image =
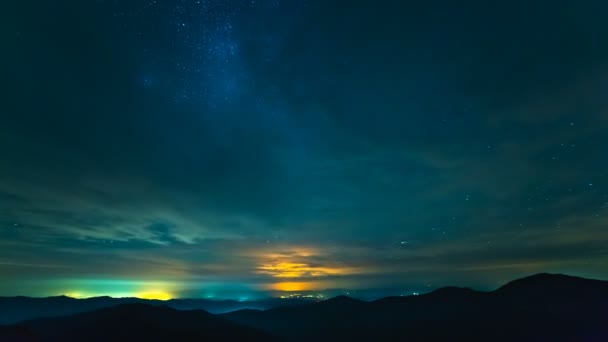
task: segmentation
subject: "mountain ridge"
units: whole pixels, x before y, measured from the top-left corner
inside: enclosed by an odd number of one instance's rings
[[[203,310],[177,310],[164,305],[156,306],[140,303],[130,303],[62,317],[42,318],[25,321],[2,329],[26,340],[33,338],[34,340],[51,341],[61,340],[66,341],[76,341],[80,340],[93,341],[128,341],[142,339],[156,341],[176,340],[189,341],[196,341],[210,339],[220,341],[249,340],[254,341],[272,341],[277,339],[270,335],[249,327],[242,326],[237,323],[209,313]]]
[[[238,311],[221,315],[235,321],[293,341],[344,339],[395,340],[461,340],[498,341],[531,340],[570,341],[578,340],[601,341],[608,335],[608,282],[569,276],[545,276],[541,274],[515,280],[493,291],[486,292],[456,287],[445,287],[425,294],[400,297],[387,297],[371,302],[362,302],[359,308],[347,305],[333,306],[331,311],[322,306],[323,302],[284,309],[276,308],[257,313]],[[563,292],[574,287],[593,291],[583,291]],[[540,285],[545,291],[537,291]],[[536,298],[530,298],[530,293],[534,294]]]
[[[217,315],[201,310],[177,310],[165,304],[131,303],[60,317],[35,319],[8,326],[0,326],[0,337],[13,336],[43,336],[55,341],[57,336],[78,339],[90,339],[89,332],[117,325],[136,330],[152,325],[158,330],[150,336],[172,338],[179,335],[182,339],[208,337],[211,332],[199,329],[208,322],[216,322],[208,326],[220,329],[212,333],[223,338],[223,329],[232,329],[265,339],[279,338],[287,341],[363,339],[381,341],[392,340],[428,341],[441,340],[493,341],[532,340],[573,341],[603,341],[608,339],[608,282],[564,275],[538,274],[511,281],[493,291],[485,292],[459,287],[444,287],[425,294],[384,298],[374,301],[364,301],[346,296],[337,296],[324,301],[277,307],[265,310],[245,309]],[[56,334],[54,328],[60,326],[59,332],[77,330],[77,336]],[[107,324],[88,325],[81,322],[91,322],[90,317],[95,317],[94,322],[109,320]],[[107,336],[115,340],[137,338],[141,336]]]

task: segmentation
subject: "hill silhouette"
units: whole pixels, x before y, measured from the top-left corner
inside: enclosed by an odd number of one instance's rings
[[[329,305],[325,302],[295,307],[273,309],[265,311],[239,311],[221,315],[237,322],[292,340],[315,340],[350,339],[427,341],[431,340],[458,341],[603,341],[608,340],[608,282],[560,275],[541,274],[514,281],[492,292],[480,292],[465,288],[447,287],[420,296],[388,297],[372,302],[360,302],[353,299],[340,298]]]
[[[136,340],[157,341],[202,341],[206,340],[221,341],[272,341],[277,340],[268,334],[238,324],[201,310],[192,310],[182,311],[163,306],[153,306],[145,304],[125,304],[70,316],[38,319],[27,321],[12,326],[0,328],[0,340],[45,341],[132,341]]]
[[[165,301],[134,298],[114,298],[106,296],[78,299],[65,296],[60,296],[41,298],[35,298],[19,296],[17,297],[0,297],[0,324],[11,324],[26,320],[43,317],[65,316],[125,304],[133,304],[137,303],[158,306],[165,305],[175,309],[184,310],[203,310],[213,313],[224,313],[247,308],[263,310],[283,306],[299,305],[310,302],[310,300],[300,299],[285,299],[271,298],[252,301],[219,300],[203,299],[174,299]]]
[[[233,340],[266,341],[278,339],[289,341],[332,341],[337,340],[406,341],[608,341],[608,282],[553,274],[539,274],[513,281],[491,292],[481,292],[466,288],[445,287],[424,295],[400,297],[389,297],[369,302],[341,296],[318,302],[272,308],[265,311],[250,309],[215,315],[200,310],[180,311],[163,305],[125,304],[70,316],[30,320],[13,325],[0,327],[0,340],[20,341],[43,340],[161,340]],[[60,297],[52,299],[60,304],[72,300]]]

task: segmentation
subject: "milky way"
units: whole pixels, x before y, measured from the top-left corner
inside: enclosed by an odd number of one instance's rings
[[[603,15],[608,7],[597,1],[549,1],[504,3],[433,1],[422,5],[400,1],[171,1],[66,0],[32,5],[15,2],[2,11],[2,109],[0,113],[0,295],[136,295],[144,297],[247,297],[273,295],[284,291],[355,292],[365,296],[422,292],[445,284],[490,289],[512,278],[538,272],[561,272],[595,278],[608,278],[607,106],[608,26]]]

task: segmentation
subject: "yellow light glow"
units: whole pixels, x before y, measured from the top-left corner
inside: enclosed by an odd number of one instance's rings
[[[308,291],[313,289],[313,284],[308,282],[282,282],[280,283],[272,284],[271,287],[273,290],[282,291],[292,292],[293,291]]]
[[[279,262],[277,263],[269,263],[263,264],[257,267],[258,273],[263,274],[267,274],[277,278],[289,278],[312,277],[318,277],[334,275],[341,275],[354,273],[355,269],[344,267],[314,266],[306,263],[284,262]]]
[[[143,299],[160,300],[168,300],[172,299],[172,295],[170,293],[162,291],[144,291],[146,292],[141,292],[136,294],[136,297]]]
[[[308,247],[294,246],[277,247],[277,251],[259,251],[254,257],[258,260],[258,264],[255,269],[256,274],[267,275],[278,280],[277,282],[270,282],[262,285],[264,289],[280,292],[290,292],[289,297],[299,292],[312,291],[334,287],[338,284],[337,279],[347,275],[359,274],[363,272],[362,268],[346,264],[339,260],[333,261],[327,261],[330,259],[322,250]]]
[[[77,299],[87,298],[89,296],[84,295],[83,293],[77,292],[68,292],[64,294],[65,296]]]

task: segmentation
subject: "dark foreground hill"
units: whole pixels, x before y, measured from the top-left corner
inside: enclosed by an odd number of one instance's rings
[[[235,321],[288,339],[302,341],[311,340],[436,341],[608,341],[608,282],[558,275],[540,274],[512,282],[492,292],[479,292],[464,288],[444,288],[425,295],[402,297],[390,297],[372,302],[363,302],[344,297],[304,306],[278,308],[265,311],[245,310],[229,313],[222,316]]]
[[[203,299],[174,299],[166,301],[131,298],[96,297],[84,299],[77,299],[64,296],[41,298],[21,297],[0,297],[0,325],[11,324],[26,320],[43,317],[51,317],[71,315],[124,304],[132,304],[137,303],[158,306],[167,306],[180,310],[202,310],[213,313],[223,313],[248,308],[252,309],[265,310],[280,306],[300,305],[311,302],[310,300],[300,299],[285,299],[273,298],[251,301],[217,300]]]
[[[316,303],[274,308],[265,311],[248,309],[220,315],[213,315],[203,311],[179,311],[166,306],[137,304],[128,304],[65,317],[30,320],[14,325],[0,327],[0,341],[75,341],[177,340],[248,341],[272,341],[275,337],[289,341],[535,341],[608,341],[608,282],[558,275],[540,274],[511,282],[493,292],[480,292],[465,288],[447,287],[424,295],[403,297],[387,297],[370,303],[343,296]]]
[[[45,318],[22,322],[16,325],[0,327],[0,340],[5,341],[163,341],[272,341],[276,340],[268,334],[249,327],[245,327],[233,322],[200,310],[179,311],[165,306],[154,306],[143,304],[126,304],[65,317]]]

